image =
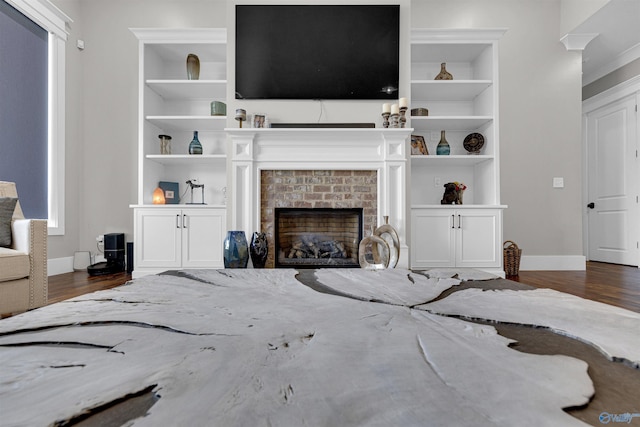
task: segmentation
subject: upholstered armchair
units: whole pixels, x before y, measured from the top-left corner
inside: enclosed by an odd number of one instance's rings
[[[11,182],[0,181],[0,315],[20,312],[46,305],[48,296],[47,257],[47,221],[43,219],[25,219],[18,201],[13,205],[13,200],[18,198],[15,183]]]

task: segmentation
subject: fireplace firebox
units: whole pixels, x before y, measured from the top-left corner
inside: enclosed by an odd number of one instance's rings
[[[275,216],[275,267],[311,268],[338,267],[359,267],[358,256],[358,248],[363,236],[363,208],[276,208],[274,212]]]

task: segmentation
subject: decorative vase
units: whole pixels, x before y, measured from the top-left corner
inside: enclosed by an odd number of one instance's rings
[[[446,63],[441,63],[441,70],[439,74],[435,77],[435,80],[452,80],[453,78],[452,74],[450,73],[446,70]]]
[[[394,227],[389,224],[389,216],[384,216],[385,224],[377,228],[372,234],[381,238],[387,243],[389,252],[389,257],[388,268],[395,268],[399,260],[400,252],[400,243],[398,234]],[[377,247],[376,245],[374,253],[374,260],[379,263],[378,259],[382,259]]]
[[[200,71],[200,62],[198,56],[194,54],[188,54],[186,61],[187,72],[187,76],[188,80],[198,80]]]
[[[225,239],[223,248],[224,266],[226,268],[246,268],[249,260],[249,255],[248,246],[244,231],[228,231]]]
[[[264,268],[266,263],[268,252],[268,244],[266,234],[262,232],[254,232],[252,236],[250,247],[250,255],[254,268]]]
[[[189,154],[196,155],[201,155],[203,152],[203,148],[198,138],[198,131],[194,131],[193,134],[193,138],[189,145]]]
[[[450,146],[445,136],[445,132],[443,129],[441,132],[441,138],[437,146],[436,150],[436,154],[439,155],[449,155],[450,153]]]
[[[391,252],[387,242],[382,238],[376,235],[372,235],[363,238],[360,242],[358,252],[358,258],[359,264],[362,269],[373,270],[379,270],[389,268],[390,256]]]

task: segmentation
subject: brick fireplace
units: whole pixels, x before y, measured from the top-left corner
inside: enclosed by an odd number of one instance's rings
[[[362,239],[363,225],[363,208],[275,208],[274,231],[274,237],[270,240],[275,248],[272,252],[276,267],[313,268],[336,267],[359,267],[358,254],[359,244]]]
[[[407,160],[405,151],[412,129],[352,128],[294,128],[280,129],[272,128],[250,129],[226,129],[231,141],[231,188],[228,226],[230,230],[244,230],[248,237],[253,231],[264,231],[267,235],[270,250],[267,266],[275,267],[274,218],[276,208],[307,208],[363,209],[363,237],[371,233],[371,228],[382,225],[384,216],[390,216],[390,222],[398,232],[401,244],[399,267],[408,268],[408,247],[406,241],[407,208],[406,187]]]
[[[371,234],[371,229],[378,224],[377,211],[378,201],[377,194],[378,182],[376,170],[262,170],[260,182],[260,214],[261,222],[260,229],[267,234],[269,246],[269,254],[266,266],[271,267],[275,266],[277,250],[276,245],[277,238],[276,234],[275,211],[279,208],[298,208],[316,210],[334,209],[338,210],[351,209],[362,209],[362,224],[360,224],[360,237]],[[353,255],[353,248],[350,246],[349,255]],[[327,264],[325,261],[317,264]],[[308,229],[312,232],[317,231]]]

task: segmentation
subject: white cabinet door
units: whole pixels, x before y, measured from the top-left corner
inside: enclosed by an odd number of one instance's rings
[[[455,212],[456,228],[456,260],[455,265],[459,267],[473,267],[477,268],[488,267],[501,267],[501,253],[502,249],[500,227],[500,210],[476,209],[478,210],[459,210]]]
[[[434,267],[444,267],[453,266],[455,262],[455,246],[454,211],[445,209],[428,209],[424,210],[412,210],[411,229],[411,268]]]
[[[192,209],[182,211],[182,266],[186,268],[221,268],[224,266],[223,257],[223,235],[226,222],[225,209]]]
[[[411,268],[456,267],[483,268],[501,268],[502,237],[501,230],[501,209],[448,209],[436,208],[434,209],[413,209],[411,225]]]
[[[177,268],[181,266],[181,210],[177,209],[135,209],[135,268]]]

